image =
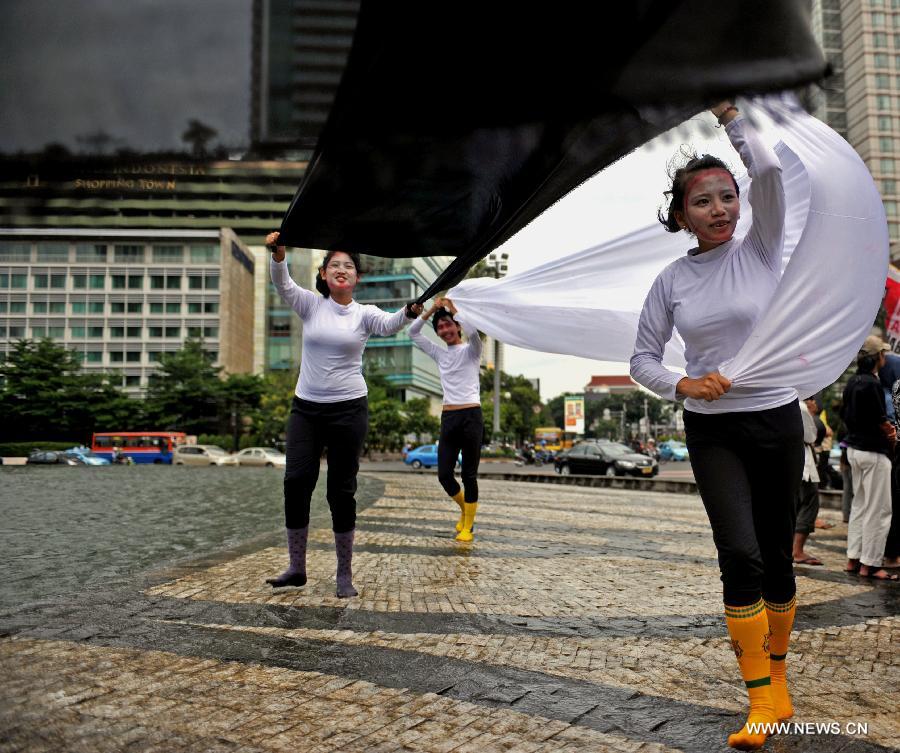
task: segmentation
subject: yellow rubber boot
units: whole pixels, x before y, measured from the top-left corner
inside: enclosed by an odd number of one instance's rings
[[[733,648],[748,692],[750,707],[747,722],[742,729],[728,737],[728,745],[739,750],[757,750],[764,744],[769,732],[761,728],[751,728],[751,725],[773,725],[776,721],[771,686],[769,649],[771,636],[764,602],[760,600],[753,605],[737,607],[725,606],[726,620]]]
[[[472,528],[473,528],[478,502],[464,502],[464,520],[463,527],[456,537],[456,541],[467,542],[473,540]]]
[[[460,510],[460,518],[456,525],[456,531],[459,532],[463,530],[465,518],[465,511],[464,492],[461,488],[452,498],[459,506]]]
[[[770,665],[771,689],[775,713],[778,720],[784,720],[793,716],[793,709],[786,681],[786,659],[789,641],[796,610],[796,601],[793,597],[789,602],[781,604],[765,601],[767,617],[771,633],[770,648]]]

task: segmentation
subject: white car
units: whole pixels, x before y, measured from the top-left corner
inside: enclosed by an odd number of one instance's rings
[[[238,460],[236,456],[227,454],[223,448],[213,445],[180,445],[173,451],[173,465],[238,466]]]
[[[259,466],[285,468],[286,464],[286,455],[275,448],[265,447],[251,447],[243,450],[236,455],[238,462],[241,466]]]

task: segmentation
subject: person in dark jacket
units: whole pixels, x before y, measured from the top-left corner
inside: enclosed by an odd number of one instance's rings
[[[898,574],[882,568],[883,553],[891,521],[891,456],[896,439],[896,428],[887,418],[883,389],[878,378],[878,372],[885,362],[885,354],[891,348],[875,335],[867,337],[857,357],[858,372],[848,382],[844,390],[842,415],[847,427],[848,458],[851,466],[854,488],[853,504],[848,529],[848,572],[858,572],[861,576],[884,580],[898,580]]]

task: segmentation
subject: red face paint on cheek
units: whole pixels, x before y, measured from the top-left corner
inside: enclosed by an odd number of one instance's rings
[[[684,187],[682,211],[686,211],[691,191],[697,182],[705,178],[717,175],[726,176],[736,188],[736,184],[733,177],[729,171],[723,168],[709,168],[693,172],[686,182]]]

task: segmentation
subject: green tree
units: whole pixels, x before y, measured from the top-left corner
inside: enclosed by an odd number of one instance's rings
[[[240,438],[244,431],[244,418],[252,425],[254,413],[259,407],[264,390],[264,383],[261,376],[253,374],[229,374],[222,385],[222,392],[223,400],[220,406],[220,421],[232,437],[232,451],[240,450]]]
[[[404,419],[402,430],[402,435],[415,434],[418,442],[422,442],[422,435],[430,435],[435,439],[440,431],[440,420],[430,413],[428,398],[415,398],[406,401],[402,406],[402,411]]]
[[[3,417],[0,427],[0,435],[5,440],[32,439],[89,442],[95,428],[106,428],[106,424],[117,422],[115,429],[126,430],[142,417],[141,404],[129,399],[108,381],[108,375],[83,373],[78,355],[45,338],[40,340],[21,340],[15,343],[5,362],[0,363],[0,413]]]
[[[533,439],[534,429],[550,420],[550,416],[540,399],[540,395],[527,378],[521,375],[514,376],[501,371],[500,380],[501,395],[500,418],[501,433],[505,439],[520,443],[526,440]],[[486,369],[482,372],[480,385],[482,408],[489,424],[493,413],[493,385],[494,373],[493,369]]]
[[[148,415],[160,429],[176,429],[192,434],[217,433],[225,397],[223,385],[220,375],[222,368],[213,365],[214,357],[205,349],[201,340],[188,339],[179,351],[161,356],[158,371],[151,380],[147,392],[147,407]]]
[[[402,403],[394,398],[387,398],[373,403],[369,402],[369,425],[366,445],[369,450],[398,450],[402,446],[403,438],[403,426]]]
[[[285,438],[286,428],[296,387],[297,375],[292,371],[280,370],[267,373],[262,380],[262,390],[258,405],[251,413],[253,432],[257,437],[256,441],[261,445],[268,446],[280,444]]]

